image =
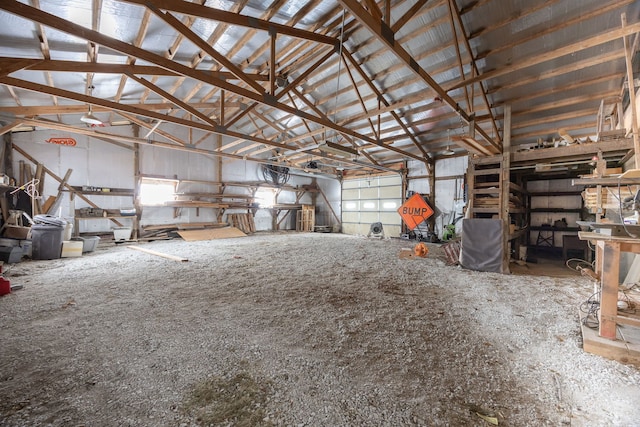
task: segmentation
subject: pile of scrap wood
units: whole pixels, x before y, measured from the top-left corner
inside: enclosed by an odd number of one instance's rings
[[[256,232],[255,226],[255,222],[252,214],[248,213],[241,214],[227,214],[228,221],[230,225],[237,228],[246,234],[250,234]]]
[[[165,224],[159,225],[146,225],[141,227],[142,231],[139,237],[139,240],[156,240],[171,239],[179,236],[177,232],[183,230],[199,230],[228,227],[228,224],[224,223],[202,222],[200,223]]]

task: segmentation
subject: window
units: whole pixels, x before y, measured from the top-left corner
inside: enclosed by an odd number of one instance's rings
[[[374,209],[376,206],[375,202],[364,202],[363,204],[363,208],[366,209]]]
[[[256,203],[262,208],[270,208],[274,206],[275,202],[275,193],[273,189],[260,189],[256,191],[254,198]]]
[[[386,209],[395,209],[397,206],[396,202],[384,202],[383,204],[383,208]]]
[[[140,191],[140,202],[144,205],[161,205],[166,202],[175,200],[175,194],[177,183],[177,181],[171,180],[164,180],[143,178],[141,182]]]

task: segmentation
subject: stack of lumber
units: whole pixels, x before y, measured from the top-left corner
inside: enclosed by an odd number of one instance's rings
[[[227,214],[228,221],[232,226],[237,228],[246,234],[250,234],[256,232],[254,219],[252,214],[248,213],[241,214]]]
[[[182,230],[197,230],[219,228],[225,227],[228,225],[224,223],[203,222],[199,223],[194,223],[150,225],[142,226],[142,231],[138,240],[157,240],[170,239],[177,236],[177,231]]]
[[[623,200],[629,197],[633,197],[640,188],[638,185],[622,185],[619,190],[617,186],[602,186],[600,190],[600,205],[598,205],[598,191],[597,187],[590,188],[586,188],[582,193],[585,207],[589,209],[589,211],[595,213],[599,209],[610,209],[619,210],[620,206],[619,197]]]

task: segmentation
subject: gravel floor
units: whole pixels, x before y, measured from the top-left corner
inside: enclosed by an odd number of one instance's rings
[[[399,248],[412,246],[411,242],[315,233],[259,233],[251,237],[189,243],[179,240],[139,244],[145,248],[188,258],[190,262],[177,262],[107,243],[81,258],[22,262],[11,267],[6,276],[25,288],[0,298],[0,426],[281,426],[398,426],[403,425],[486,426],[494,416],[500,425],[640,426],[640,369],[583,352],[577,310],[594,286],[583,276],[557,278],[475,272],[445,265],[440,247],[430,244],[431,254],[425,259],[398,259]]]

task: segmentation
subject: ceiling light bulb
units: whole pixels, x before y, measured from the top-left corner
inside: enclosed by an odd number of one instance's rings
[[[450,149],[450,146],[447,146],[446,150],[444,150],[442,154],[447,156],[454,155],[455,153],[454,151]]]
[[[95,125],[99,125],[103,124],[102,121],[95,116],[93,115],[91,106],[89,106],[89,111],[83,115],[80,119],[81,121],[86,123]]]

